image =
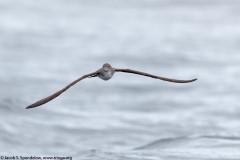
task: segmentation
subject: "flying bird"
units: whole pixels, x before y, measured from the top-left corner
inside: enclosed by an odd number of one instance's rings
[[[136,74],[153,78],[165,81],[176,83],[187,83],[192,82],[197,80],[198,79],[184,80],[180,80],[168,78],[158,76],[150,74],[143,72],[130,69],[123,69],[113,68],[110,64],[106,63],[101,68],[94,72],[84,75],[78,79],[67,85],[67,86],[51,95],[36,102],[25,108],[28,109],[40,106],[52,100],[57,97],[71,87],[80,81],[86,78],[90,78],[97,77],[101,78],[101,79],[106,81],[112,78],[115,72],[120,72]]]

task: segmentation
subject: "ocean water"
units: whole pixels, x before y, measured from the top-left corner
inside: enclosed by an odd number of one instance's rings
[[[235,160],[240,159],[240,107],[239,103],[240,89],[240,52],[240,1],[236,0],[103,0],[67,0],[43,0],[39,1],[25,0],[1,0],[0,5],[0,156],[32,156],[41,157],[45,156],[72,157],[72,159],[107,160],[196,160],[200,159],[213,160]],[[99,69],[106,62],[117,68],[129,68],[167,77],[181,79],[199,78],[197,82],[186,84],[175,84],[135,75],[122,73],[116,73],[110,81],[103,81],[98,78],[85,79],[54,100],[38,108],[28,110],[24,108],[34,102],[55,92],[81,76]]]

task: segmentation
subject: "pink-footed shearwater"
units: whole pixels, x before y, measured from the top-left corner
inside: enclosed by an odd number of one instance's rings
[[[198,79],[184,80],[180,80],[167,78],[154,75],[143,72],[138,71],[130,69],[121,69],[113,68],[110,64],[106,63],[100,69],[94,72],[84,75],[78,79],[74,81],[62,89],[55,93],[34,103],[25,108],[27,109],[37,107],[46,103],[52,100],[57,97],[71,87],[80,81],[86,78],[98,77],[106,81],[112,78],[115,72],[120,72],[131,73],[149,77],[165,81],[176,83],[187,83],[192,82],[197,80]]]

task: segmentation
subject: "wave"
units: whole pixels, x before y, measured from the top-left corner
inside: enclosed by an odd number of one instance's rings
[[[138,147],[134,148],[134,150],[141,150],[154,149],[173,148],[177,148],[181,147],[190,148],[194,147],[203,148],[207,148],[212,147],[210,148],[228,147],[232,147],[236,148],[236,146],[238,146],[240,150],[240,137],[233,136],[217,135],[196,135],[194,136],[181,136],[164,138],[156,140],[148,144]]]

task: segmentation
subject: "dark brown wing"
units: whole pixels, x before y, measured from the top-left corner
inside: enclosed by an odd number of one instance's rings
[[[115,69],[116,72],[120,72],[131,73],[145,76],[153,78],[158,79],[165,81],[177,83],[187,83],[192,82],[197,80],[198,79],[184,80],[180,80],[167,78],[154,75],[143,72],[138,71],[129,69]]]
[[[97,75],[98,71],[88,74],[85,75],[74,81],[62,89],[55,93],[51,95],[36,102],[32,104],[25,108],[28,109],[32,108],[37,107],[46,103],[52,100],[57,97],[71,87],[80,81],[88,77],[95,77]]]

